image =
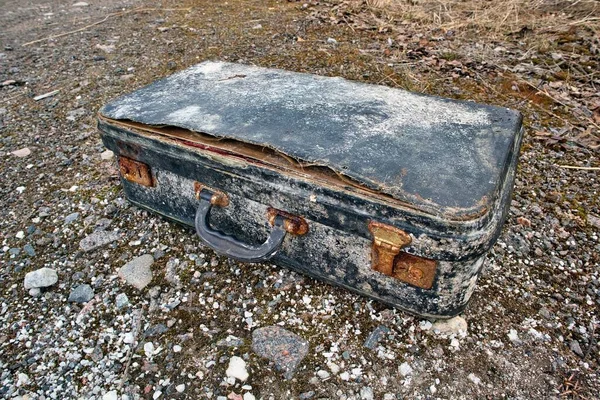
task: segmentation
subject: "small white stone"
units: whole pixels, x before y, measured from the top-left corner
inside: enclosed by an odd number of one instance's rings
[[[373,400],[374,398],[374,396],[373,391],[371,387],[362,387],[360,391],[360,395],[362,400]]]
[[[133,333],[131,332],[126,332],[123,338],[123,342],[126,344],[130,344],[134,343],[135,339]]]
[[[73,3],[73,7],[85,7],[89,6],[89,4],[85,2],[78,2],[74,4]]]
[[[173,347],[173,351],[176,353],[178,353],[182,351],[182,347],[179,345],[174,345]]]
[[[521,341],[516,330],[512,329],[511,328],[509,332],[507,335],[509,339],[511,342],[516,343],[520,343]]]
[[[481,379],[474,374],[472,373],[468,375],[468,379],[470,380],[477,385],[481,384]]]
[[[329,362],[327,365],[328,367],[334,375],[337,375],[339,373],[340,369],[340,367],[336,364],[332,362]]]
[[[144,344],[144,350],[146,357],[150,358],[153,355],[154,351],[154,346],[152,342],[148,342]]]
[[[246,369],[246,362],[241,358],[236,356],[232,356],[229,362],[229,365],[226,371],[226,375],[229,377],[233,377],[241,381],[246,381],[249,375]]]
[[[176,391],[180,393],[184,392],[185,388],[185,384],[179,384],[181,385],[177,385],[175,389],[176,389]]]
[[[18,239],[23,239],[24,237],[24,231],[20,231],[14,236]]]
[[[102,396],[102,400],[118,400],[118,395],[116,390],[113,390],[106,393]]]
[[[446,320],[439,320],[435,322],[432,326],[433,332],[437,334],[445,335],[449,335],[466,334],[468,327],[466,320],[459,316]]]
[[[420,329],[424,331],[427,331],[431,329],[433,325],[431,322],[426,320],[421,320],[419,324]]]
[[[431,385],[430,388],[429,387],[431,393],[434,394],[437,392],[437,389],[435,385]]]
[[[109,160],[113,158],[114,156],[114,152],[110,150],[106,150],[100,154],[102,160]]]
[[[408,363],[404,362],[398,368],[401,375],[405,377],[412,374],[413,370],[413,369]]]
[[[322,379],[324,380],[329,378],[330,377],[330,373],[325,370],[320,370],[317,372],[317,376]]]
[[[457,338],[453,338],[452,340],[451,338],[450,346],[456,349],[458,349],[460,347],[460,343]]]
[[[162,396],[162,391],[158,390],[155,393],[154,391],[153,398],[155,400]]]
[[[20,387],[28,384],[29,383],[29,379],[28,375],[23,373],[19,373],[18,376],[17,383],[17,387]]]
[[[343,381],[349,381],[350,379],[350,375],[347,371],[343,371],[339,376]]]
[[[244,394],[243,399],[244,400],[256,400],[255,396],[252,394],[248,392]]]

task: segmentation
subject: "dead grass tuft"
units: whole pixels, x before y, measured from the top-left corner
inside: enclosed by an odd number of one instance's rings
[[[461,0],[367,0],[366,5],[375,11],[384,13],[389,17],[436,25],[441,28],[449,30],[473,29],[499,33],[517,31],[525,26],[531,29],[578,25],[584,24],[597,32],[600,25],[600,1],[594,0]],[[363,1],[354,1],[354,3],[366,3]]]

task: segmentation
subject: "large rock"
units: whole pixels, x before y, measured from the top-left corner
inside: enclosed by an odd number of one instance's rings
[[[272,361],[277,369],[282,372],[285,379],[291,379],[296,369],[307,353],[309,349],[308,342],[299,336],[285,329],[278,326],[268,326],[254,330],[252,337],[252,349],[259,355]]]
[[[55,284],[58,280],[57,272],[53,269],[47,268],[45,267],[40,269],[30,272],[25,275],[24,281],[24,285],[25,289],[40,288],[51,286]]]
[[[125,280],[129,284],[140,290],[144,289],[152,280],[152,272],[150,268],[154,261],[153,255],[146,254],[135,258],[121,268],[118,273],[119,277]]]
[[[106,245],[119,239],[120,235],[116,232],[110,231],[96,231],[80,241],[80,247],[83,251],[88,252],[94,250],[98,248]]]

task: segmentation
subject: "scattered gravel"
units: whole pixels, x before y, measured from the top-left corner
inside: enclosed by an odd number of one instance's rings
[[[597,90],[581,88],[582,82],[594,80],[582,72],[597,65],[597,40],[583,24],[556,26],[551,34],[534,24],[489,41],[474,35],[470,40],[458,39],[460,29],[440,23],[421,27],[418,19],[390,18],[362,2],[270,2],[267,8],[259,1],[196,2],[186,11],[132,10],[161,7],[142,0],[108,0],[83,6],[51,0],[43,3],[9,0],[2,3],[0,57],[0,331],[0,398],[118,400],[161,399],[304,399],[489,398],[560,399],[567,391],[575,398],[594,398],[600,389],[598,307],[600,303],[600,183],[597,172],[558,166],[599,166],[598,152],[564,136],[576,125],[575,134],[590,137],[597,134],[589,120],[599,113]],[[117,160],[101,143],[95,128],[97,110],[110,99],[205,59],[218,59],[337,76],[521,109],[525,114],[526,134],[508,221],[486,262],[471,303],[458,320],[442,322],[419,318],[271,264],[244,264],[218,256],[200,244],[193,231],[129,204],[119,182]],[[141,256],[146,266],[136,278],[141,291],[120,276],[121,269]],[[244,382],[226,373],[235,356],[243,361],[248,378]],[[583,106],[571,114],[545,97],[545,91],[566,104],[574,99]],[[23,46],[27,42],[88,26],[96,21],[104,21],[79,32]],[[85,303],[67,301],[78,288],[92,297]],[[570,122],[565,124],[543,111],[537,103]],[[47,271],[36,284],[27,283],[40,270]],[[364,21],[377,17],[375,28]]]

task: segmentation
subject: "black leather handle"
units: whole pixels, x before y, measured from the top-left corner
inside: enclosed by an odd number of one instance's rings
[[[262,245],[258,246],[253,246],[239,241],[234,238],[223,233],[212,229],[209,224],[208,218],[212,205],[212,200],[214,193],[204,187],[199,193],[200,203],[195,216],[195,225],[197,233],[202,241],[216,252],[244,262],[258,262],[265,261],[273,257],[281,245],[287,232],[284,228],[285,218],[279,214],[275,218],[273,228],[270,235]]]

